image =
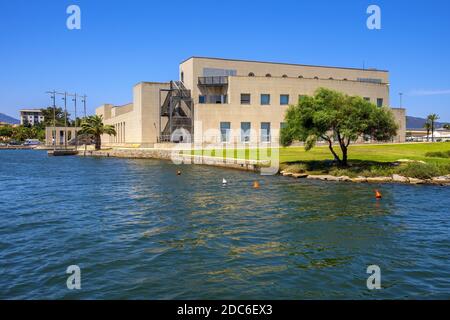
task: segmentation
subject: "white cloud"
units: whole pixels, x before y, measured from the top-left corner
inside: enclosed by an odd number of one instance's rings
[[[414,96],[425,96],[444,95],[449,95],[450,93],[450,89],[445,89],[447,90],[414,90],[409,93],[409,95]]]

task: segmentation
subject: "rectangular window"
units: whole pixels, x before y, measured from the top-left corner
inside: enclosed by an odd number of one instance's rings
[[[236,76],[237,74],[237,70],[233,69],[229,69],[211,68],[203,68],[203,76],[206,77],[211,77],[230,76]]]
[[[205,104],[206,102],[206,96],[202,95],[200,95],[199,98],[199,103],[201,104]]]
[[[250,142],[250,138],[251,124],[250,122],[242,122],[241,125],[241,143]]]
[[[377,106],[379,107],[383,107],[384,102],[383,98],[378,98],[377,101]]]
[[[368,78],[357,78],[357,81],[362,82],[371,83],[380,84],[384,81],[382,79]]]
[[[271,131],[270,128],[271,126],[269,122],[262,122],[261,125],[261,142],[270,142],[271,139],[270,138]]]
[[[230,122],[221,122],[220,124],[221,138],[221,142],[229,142],[230,138],[230,130],[231,126]]]
[[[241,94],[241,104],[247,105],[251,104],[251,95],[249,94]]]
[[[270,105],[270,94],[261,94],[261,105]]]
[[[289,105],[289,95],[283,94],[285,95],[280,95],[280,105]]]
[[[364,101],[365,100],[370,102],[370,97],[364,97]]]

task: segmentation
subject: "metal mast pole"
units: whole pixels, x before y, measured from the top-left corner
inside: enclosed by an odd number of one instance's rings
[[[64,114],[65,112],[64,119],[64,124],[65,128],[64,137],[64,141],[65,149],[67,149],[67,92],[64,92]]]
[[[54,152],[56,149],[56,139],[57,135],[56,128],[56,91],[54,90],[51,95],[53,102],[53,112],[54,118],[53,125],[54,139],[52,136],[53,140],[53,144]]]
[[[46,92],[46,94],[50,94],[51,100],[52,98],[53,115],[54,119],[53,120],[52,139],[53,148],[55,151],[56,147],[56,103],[55,98],[56,100],[56,91],[54,90],[55,91],[50,91]],[[46,129],[47,131],[47,128]]]
[[[75,148],[76,152],[78,149],[78,145],[77,128],[77,93],[74,94],[74,100],[73,98],[74,103],[75,121],[74,125],[75,129],[74,128],[75,140]]]
[[[86,119],[87,118],[86,103],[87,96],[85,94],[82,98],[83,105],[84,111],[84,119]],[[85,139],[84,150],[84,156],[86,156],[87,148],[87,142]],[[86,133],[84,138],[86,139]]]

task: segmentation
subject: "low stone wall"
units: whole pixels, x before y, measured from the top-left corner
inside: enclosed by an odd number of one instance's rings
[[[227,159],[216,157],[193,155],[181,155],[179,150],[165,149],[155,149],[151,148],[147,149],[127,149],[116,149],[96,151],[87,151],[86,156],[103,157],[111,157],[137,159],[154,159],[169,160],[177,164],[188,164],[205,165],[230,168],[241,170],[259,172],[261,167],[270,165],[270,161],[261,161],[241,159]],[[84,154],[81,150],[80,155],[83,156]]]
[[[301,178],[306,179],[326,181],[344,182],[365,183],[376,183],[374,184],[391,183],[409,184],[418,185],[435,185],[450,186],[450,175],[432,178],[433,179],[419,179],[406,177],[395,174],[389,177],[364,177],[360,176],[355,178],[351,178],[347,176],[343,176],[339,177],[330,175],[316,175],[300,174],[284,172],[279,173],[283,176],[296,178],[299,179]]]

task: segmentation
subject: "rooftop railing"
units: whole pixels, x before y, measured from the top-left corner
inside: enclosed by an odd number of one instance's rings
[[[198,85],[209,86],[218,86],[227,85],[228,83],[228,77],[226,76],[213,76],[209,77],[199,77],[198,80]]]

